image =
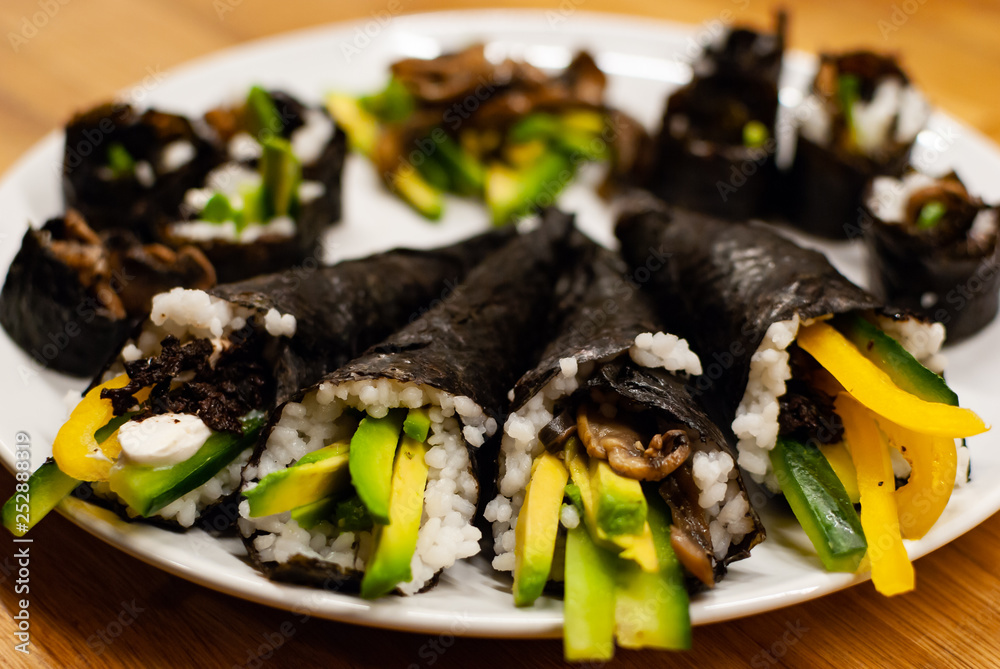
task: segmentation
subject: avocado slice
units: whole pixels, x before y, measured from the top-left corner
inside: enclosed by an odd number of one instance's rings
[[[425,407],[417,409],[409,409],[403,424],[403,432],[412,439],[419,442],[426,442],[429,432],[431,423],[428,408]]]
[[[610,660],[614,653],[615,609],[615,587],[617,566],[620,562],[614,554],[598,546],[592,539],[585,525],[581,524],[567,532],[565,558],[564,627],[564,656],[567,661],[600,660]]]
[[[322,522],[333,522],[336,506],[338,502],[336,497],[330,496],[298,507],[291,510],[291,518],[296,521],[300,528],[310,530]]]
[[[390,188],[419,213],[426,218],[432,220],[437,220],[441,218],[444,207],[444,192],[427,182],[416,169],[411,167],[399,170],[390,177]]]
[[[535,460],[515,528],[515,560],[513,593],[516,606],[530,606],[541,594],[550,574],[559,526],[562,502],[569,474],[561,459],[549,452],[545,452]]]
[[[377,526],[375,532],[375,551],[367,566],[361,583],[360,592],[363,598],[372,599],[388,594],[400,583],[412,580],[411,563],[416,546],[423,508],[424,489],[427,481],[428,467],[424,457],[427,449],[427,445],[404,435],[394,463],[389,508],[390,524]]]
[[[281,133],[283,129],[283,123],[279,112],[270,94],[260,86],[253,86],[249,91],[245,106],[245,116],[248,131],[259,140],[265,139],[268,135]]]
[[[451,188],[455,193],[465,196],[479,196],[483,191],[485,172],[483,165],[474,157],[463,149],[456,141],[446,134],[443,140],[437,143],[437,155],[447,170],[450,177]]]
[[[61,472],[53,459],[49,458],[27,479],[27,492],[17,492],[2,506],[2,518],[4,527],[16,537],[21,537],[31,529],[65,497],[71,493],[81,482]]]
[[[358,496],[354,496],[337,503],[334,512],[334,522],[339,531],[357,532],[370,530],[373,526],[372,518],[364,504]]]
[[[323,500],[345,489],[349,483],[348,464],[349,457],[346,444],[338,443],[318,450],[303,457],[294,465],[267,475],[255,487],[243,494],[249,502],[251,517],[266,516],[291,510]]]
[[[564,447],[565,459],[573,484],[577,486],[584,511],[583,518],[588,529],[595,541],[608,550],[620,551],[621,558],[636,561],[645,571],[654,572],[658,569],[655,547],[648,523],[644,523],[641,533],[636,535],[624,535],[610,536],[602,529],[597,521],[597,499],[590,473],[587,454],[577,437],[570,437]]]
[[[393,472],[393,463],[406,411],[402,409],[392,409],[384,418],[374,418],[367,416],[361,421],[350,443],[349,460],[349,469],[352,482],[360,498],[364,503],[375,522],[386,525],[390,523],[389,509]]]
[[[616,635],[618,645],[630,649],[650,648],[681,650],[691,647],[691,629],[688,594],[684,584],[683,569],[671,546],[669,510],[655,492],[649,496],[648,521],[653,535],[659,566],[658,573],[645,572],[634,563],[623,561],[619,563],[615,603]]]
[[[574,171],[572,163],[568,157],[557,151],[550,150],[545,152],[532,164],[515,170],[499,162],[491,163],[486,170],[485,199],[495,225],[502,225],[513,219],[527,214],[544,205],[551,204],[561,191],[572,179]]]
[[[860,520],[842,483],[822,453],[816,448],[785,438],[779,438],[770,453],[770,459],[784,495],[797,519],[813,544],[825,568],[830,571],[855,572],[867,550],[867,544]]]
[[[334,93],[327,96],[326,103],[327,109],[336,122],[345,132],[348,138],[352,149],[368,157],[372,157],[379,133],[379,126],[378,119],[364,107],[361,101],[347,95]]]
[[[639,481],[622,476],[613,470],[607,461],[591,458],[589,472],[594,490],[596,505],[596,523],[609,537],[625,534],[641,534],[646,521],[647,504]]]
[[[293,215],[298,199],[298,187],[302,180],[301,165],[293,151],[290,142],[285,139],[276,137],[267,139],[261,142],[263,150],[258,167],[262,177],[262,197],[264,205],[265,220],[275,217]]]
[[[267,420],[266,412],[254,410],[243,416],[240,420],[244,433],[240,435],[226,432],[214,432],[191,458],[175,465],[160,467],[133,464],[120,461],[111,468],[109,480],[110,488],[133,510],[143,517],[151,515],[176,499],[202,485],[209,480],[243,451],[255,443],[260,430]]]
[[[942,403],[954,406],[959,406],[957,394],[949,388],[943,377],[926,368],[907,351],[893,338],[883,332],[871,322],[859,315],[852,315],[836,321],[837,328],[856,346],[863,356],[867,358],[889,376],[895,384],[904,390],[926,401]]]

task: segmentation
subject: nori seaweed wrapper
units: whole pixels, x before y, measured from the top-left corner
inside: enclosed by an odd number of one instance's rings
[[[322,183],[325,190],[319,197],[300,203],[294,216],[296,233],[292,236],[264,235],[251,242],[242,243],[221,239],[191,241],[171,231],[171,223],[196,218],[197,213],[180,206],[180,200],[176,209],[165,211],[166,215],[158,224],[158,235],[170,245],[196,243],[214,264],[220,281],[231,282],[262,274],[276,272],[311,258],[322,260],[322,237],[327,230],[340,221],[342,210],[342,172],[347,153],[346,135],[324,109],[318,107],[317,111],[333,123],[333,132],[319,156],[313,161],[302,164],[302,179]],[[283,123],[279,135],[287,139],[305,123],[306,106],[292,96],[279,91],[270,91],[271,95]],[[220,143],[227,139],[227,132],[234,130],[214,127]],[[256,169],[256,160],[245,165]],[[206,116],[210,123],[214,117],[210,114]]]
[[[976,333],[990,323],[997,314],[1000,295],[1000,245],[997,233],[1000,211],[969,195],[958,176],[953,173],[910,195],[903,221],[886,222],[874,212],[871,193],[865,205],[866,224],[863,229],[868,252],[869,273],[874,293],[893,304],[911,310],[946,325],[948,343],[955,343]],[[945,208],[940,220],[928,228],[921,228],[917,220],[923,207],[932,201]],[[992,217],[992,230],[973,231],[975,221],[981,216]]]
[[[294,337],[278,339],[273,369],[278,403],[344,365],[367,348],[415,319],[433,300],[445,298],[454,291],[471,268],[510,239],[513,233],[509,231],[491,231],[449,246],[428,250],[396,249],[355,260],[347,260],[328,267],[294,269],[218,286],[210,291],[215,296],[254,310],[262,316],[272,308],[296,318],[297,327]]]
[[[151,109],[141,113],[128,104],[107,103],[77,115],[67,124],[62,179],[66,206],[80,211],[94,229],[124,228],[133,231],[144,241],[156,240],[156,225],[165,211],[177,211],[188,189],[200,186],[209,172],[224,160],[224,152],[198,131],[187,118]],[[113,145],[123,148],[137,165],[145,162],[149,169],[144,178],[141,167],[132,173],[114,176],[109,167],[109,150]],[[194,150],[191,160],[172,171],[166,171],[162,161],[166,147],[177,141],[189,142]]]
[[[868,155],[850,147],[852,133],[839,106],[835,89],[839,76],[845,72],[859,79],[860,101],[871,101],[878,83],[888,78],[895,78],[904,86],[909,84],[909,79],[893,57],[862,51],[837,55],[821,54],[820,72],[813,84],[814,95],[818,96],[825,112],[831,115],[830,145],[823,145],[805,136],[799,128],[794,161],[782,178],[781,192],[786,216],[792,224],[808,232],[828,239],[846,239],[861,235],[860,223],[863,219],[862,200],[866,185],[874,177],[879,175],[900,176],[906,167],[913,142],[898,142],[892,135],[881,151],[874,155]]]
[[[545,340],[555,301],[555,286],[571,252],[568,241],[573,227],[573,216],[551,208],[542,213],[542,225],[530,233],[519,235],[477,265],[453,293],[396,333],[323,379],[324,384],[334,385],[361,380],[387,378],[406,383],[426,384],[457,396],[469,397],[502,426],[508,391],[537,356]],[[255,565],[269,578],[335,589],[356,589],[357,572],[297,554],[286,563],[262,562],[254,545],[255,533],[242,538]],[[480,462],[496,463],[497,439],[490,439],[479,451],[469,448],[474,471],[478,472]],[[283,403],[275,409],[249,464],[259,462],[271,430],[283,412]],[[304,396],[317,387],[318,383],[297,393],[293,399]]]
[[[730,219],[743,219],[764,214],[776,184],[776,121],[778,106],[778,82],[784,45],[784,14],[780,14],[775,34],[759,33],[744,27],[731,31],[720,45],[708,48],[694,68],[694,80],[672,94],[668,101],[654,149],[654,165],[647,183],[649,189],[668,203]],[[761,124],[768,133],[755,144],[747,145],[744,138],[745,128],[750,121]]]
[[[39,230],[29,228],[10,267],[0,295],[0,323],[15,342],[40,364],[52,370],[83,377],[93,376],[120,348],[128,335],[149,312],[152,295],[175,287],[207,288],[215,283],[214,270],[199,250],[187,246],[176,252],[156,244],[141,244],[134,234],[126,230],[109,230],[100,235],[94,232],[77,212],[69,211],[65,217],[51,219]]]
[[[821,253],[800,247],[762,225],[727,222],[681,210],[671,210],[646,204],[624,212],[615,229],[622,246],[623,256],[636,273],[650,277],[646,285],[672,332],[687,339],[702,361],[705,373],[694,382],[694,393],[711,403],[728,429],[746,389],[751,357],[760,345],[770,324],[791,319],[796,313],[802,320],[861,310],[879,310],[883,303],[842,276]]]
[[[562,322],[535,368],[522,376],[515,387],[511,411],[517,411],[561,371],[560,359],[572,357],[580,364],[593,361],[602,361],[583,385],[583,389],[596,389],[617,396],[635,411],[651,411],[670,424],[680,423],[701,436],[702,443],[712,443],[725,450],[728,446],[725,436],[707,415],[689,391],[688,380],[661,369],[645,368],[632,361],[627,353],[640,333],[664,331],[654,303],[629,274],[627,266],[618,254],[584,239],[575,274],[574,282],[575,303],[565,310]],[[717,573],[721,576],[730,562],[747,557],[751,548],[764,539],[764,528],[751,506],[755,529],[738,544],[731,546],[728,555],[717,566]],[[741,475],[736,481],[749,500]]]

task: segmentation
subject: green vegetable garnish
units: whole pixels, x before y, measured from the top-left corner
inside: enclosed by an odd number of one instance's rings
[[[391,78],[386,87],[379,93],[358,98],[360,106],[383,122],[388,123],[404,121],[414,110],[414,101],[412,95],[398,79]]]
[[[107,424],[95,431],[94,438],[99,444],[105,441],[120,428],[123,424],[127,422],[139,412],[137,411],[131,411],[115,417],[110,420]]]
[[[129,177],[133,175],[135,171],[136,162],[125,147],[120,142],[114,142],[109,145],[107,152],[107,159],[108,165],[112,172],[114,178],[119,179]]]
[[[853,109],[854,105],[860,98],[860,80],[857,75],[849,74],[843,74],[838,77],[838,102],[844,115],[846,124],[851,140],[851,144],[856,144],[856,132],[853,115]]]
[[[215,193],[208,201],[200,214],[200,218],[205,221],[216,223],[222,223],[232,220],[236,221],[236,212],[232,206],[228,198],[222,193]]]
[[[293,210],[297,203],[297,190],[302,179],[301,166],[288,140],[275,137],[262,142],[263,151],[258,168],[262,177],[262,194],[266,219],[293,214]]]
[[[936,226],[947,212],[945,205],[941,202],[937,201],[930,201],[923,206],[920,210],[916,224],[918,229],[925,230],[930,229]]]
[[[769,136],[768,128],[759,121],[753,120],[744,125],[743,130],[743,144],[748,148],[757,148],[763,146],[766,142]]]
[[[246,121],[249,131],[259,142],[271,135],[279,135],[284,127],[280,114],[270,94],[260,86],[255,86],[250,89],[246,103]]]

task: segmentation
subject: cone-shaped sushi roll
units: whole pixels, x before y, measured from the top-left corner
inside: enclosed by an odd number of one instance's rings
[[[749,549],[764,536],[722,432],[705,414],[684,386],[703,369],[686,341],[663,331],[652,304],[633,281],[618,255],[588,242],[577,269],[578,299],[566,310],[557,333],[535,368],[522,377],[513,390],[512,410],[503,427],[496,495],[485,508],[484,518],[492,524],[495,569],[513,572],[515,604],[530,607],[549,581],[565,582],[565,646],[568,659],[606,659],[615,639],[625,647],[686,648],[690,640],[684,572],[711,588],[725,572],[725,564],[748,555]],[[618,606],[603,608],[573,607],[573,599],[591,590],[590,573],[607,571]],[[602,559],[580,564],[574,544],[605,555]]]
[[[778,106],[778,82],[784,46],[785,18],[780,12],[774,34],[757,32],[748,28],[736,28],[725,34],[718,44],[710,46],[694,66],[694,79],[669,97],[655,146],[654,166],[648,179],[648,188],[669,203],[727,218],[740,219],[763,214],[774,185],[776,141],[775,125]]]
[[[270,577],[326,587],[359,586],[362,597],[373,598],[395,591],[412,595],[431,585],[438,572],[479,551],[480,530],[473,524],[479,493],[472,453],[493,436],[503,418],[507,391],[528,367],[542,344],[552,308],[553,289],[567,256],[571,217],[550,209],[537,230],[517,237],[474,269],[456,292],[393,335],[276,410],[265,438],[245,469],[239,526],[254,562]]]
[[[341,175],[346,152],[346,137],[323,108],[310,108],[285,93],[253,87],[243,105],[211,111],[204,117],[225,157],[200,183],[188,189],[173,210],[167,210],[157,224],[157,235],[171,245],[198,244],[215,265],[220,281],[231,281],[280,270],[310,257],[318,258],[321,235],[341,218]]]
[[[152,315],[111,366],[86,393],[52,443],[54,460],[32,476],[40,506],[32,509],[32,526],[79,482],[89,482],[97,497],[111,502],[122,515],[187,528],[239,488],[240,473],[272,408],[301,385],[310,383],[411,320],[418,311],[450,291],[476,263],[510,235],[495,231],[446,248],[428,251],[395,250],[306,272],[298,270],[219,287],[211,292],[178,289],[153,297]],[[220,523],[236,520],[234,509]]]
[[[974,334],[991,322],[997,313],[1000,290],[1000,247],[998,243],[998,210],[970,194],[958,176],[953,173],[937,179],[912,170],[902,178],[876,177],[866,197],[865,207],[870,218],[863,227],[869,254],[869,268],[874,292],[889,302],[916,311],[947,326],[948,343],[953,343]]]
[[[930,107],[923,95],[912,83],[893,57],[862,51],[835,55],[823,54],[811,94],[803,103],[807,111],[799,128],[794,160],[785,178],[785,197],[788,216],[792,223],[806,231],[826,238],[841,239],[856,236],[864,189],[869,180],[876,175],[901,175],[916,136],[924,127],[930,115]]]
[[[131,231],[107,230],[99,234],[92,229],[78,212],[71,210],[64,217],[49,220],[41,229],[29,229],[24,235],[20,249],[12,262],[0,296],[0,323],[15,342],[39,363],[50,369],[78,376],[91,377],[119,350],[130,332],[148,315],[153,295],[176,287],[207,289],[216,282],[213,267],[196,247],[186,246],[175,251],[162,245],[141,243]]]
[[[880,547],[869,554],[874,584],[881,593],[896,594],[913,588],[913,572],[900,539],[922,537],[939,517],[955,485],[966,481],[968,450],[955,441],[988,430],[976,413],[958,406],[958,398],[939,375],[944,326],[882,307],[879,301],[841,276],[820,253],[802,248],[763,227],[728,223],[679,211],[639,208],[624,215],[616,227],[628,263],[649,273],[649,286],[664,317],[671,318],[705,364],[704,373],[694,385],[695,393],[714,401],[737,438],[738,464],[755,480],[783,493],[828,570],[856,571],[869,546]],[[657,270],[647,265],[645,248],[666,248],[670,254]],[[864,513],[859,520],[852,503],[860,501]]]
[[[151,109],[141,112],[126,104],[108,103],[77,115],[67,124],[62,179],[66,205],[79,211],[95,230],[120,228],[132,231],[145,241],[155,241],[155,224],[164,211],[175,210],[182,201],[187,190],[199,186],[209,172],[224,159],[218,148],[185,117]]]

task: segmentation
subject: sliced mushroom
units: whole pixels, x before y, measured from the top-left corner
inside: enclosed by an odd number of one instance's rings
[[[646,439],[633,427],[619,417],[613,418],[604,415],[597,406],[588,402],[581,406],[577,414],[577,427],[580,438],[591,457],[606,459],[614,470],[627,477],[639,480],[660,480],[666,477],[684,462],[690,454],[689,440],[685,431],[680,429],[673,429]]]
[[[571,409],[566,409],[556,414],[552,420],[539,431],[539,440],[547,449],[560,446],[576,431],[577,427],[576,417]]]
[[[685,463],[664,480],[659,489],[660,494],[670,507],[672,520],[671,535],[671,544],[680,561],[688,571],[708,587],[714,587],[715,582],[714,567],[715,562],[709,525],[704,510],[698,503],[699,491],[694,480],[690,463]]]

